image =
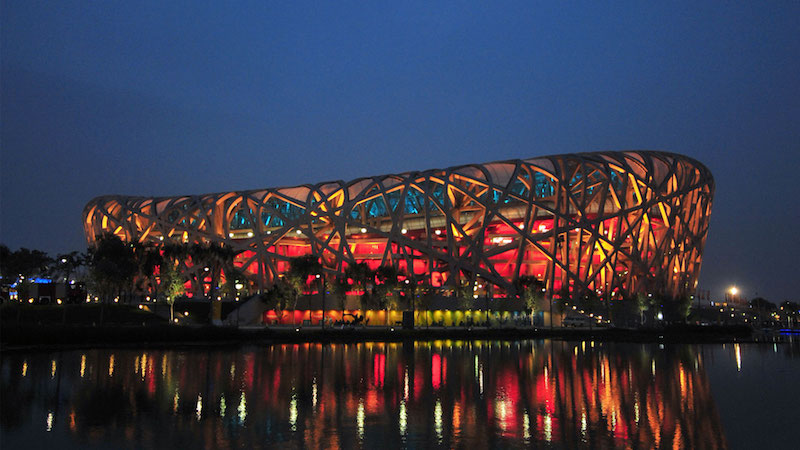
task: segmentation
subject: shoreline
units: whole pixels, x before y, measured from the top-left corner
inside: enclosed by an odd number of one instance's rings
[[[0,332],[0,348],[3,352],[84,348],[133,347],[153,347],[188,348],[215,346],[269,345],[279,343],[328,343],[395,342],[448,340],[466,341],[473,340],[495,340],[512,341],[534,339],[549,339],[567,341],[589,341],[635,343],[696,344],[723,343],[773,343],[782,340],[781,335],[757,333],[748,327],[736,326],[706,326],[676,325],[658,329],[580,328],[536,328],[436,327],[407,329],[381,326],[339,329],[327,328],[323,330],[318,326],[226,327],[182,325],[114,326],[36,325],[7,325]]]

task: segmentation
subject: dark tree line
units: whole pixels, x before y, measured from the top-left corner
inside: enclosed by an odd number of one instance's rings
[[[38,277],[51,279],[58,282],[84,282],[92,295],[102,302],[125,302],[162,299],[172,303],[177,298],[189,292],[196,298],[211,297],[234,297],[249,287],[246,277],[233,263],[235,253],[227,246],[212,244],[169,243],[163,246],[125,242],[113,234],[105,234],[97,238],[96,245],[88,249],[86,253],[73,252],[57,255],[54,259],[42,251],[23,248],[13,251],[0,244],[0,274],[2,278],[3,296],[7,300],[10,287],[14,285],[20,298],[27,298],[33,279]]]

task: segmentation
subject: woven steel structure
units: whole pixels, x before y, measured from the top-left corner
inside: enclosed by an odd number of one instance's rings
[[[606,297],[638,292],[656,292],[676,296],[691,293],[696,286],[714,191],[713,177],[707,168],[689,157],[665,152],[631,151],[571,154],[470,165],[291,187],[162,198],[103,196],[90,201],[84,211],[84,227],[90,246],[99,234],[109,231],[128,241],[161,243],[173,241],[227,243],[237,254],[235,263],[246,271],[254,289],[264,289],[287,270],[290,258],[307,254],[319,255],[328,275],[342,274],[349,263],[365,261],[373,268],[391,264],[404,273],[413,273],[434,287],[500,297],[514,292],[514,280],[523,275],[540,278],[551,292],[591,290]]]

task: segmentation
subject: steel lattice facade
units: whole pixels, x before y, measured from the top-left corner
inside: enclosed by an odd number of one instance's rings
[[[288,269],[289,259],[306,254],[319,255],[328,275],[342,274],[349,263],[365,261],[373,268],[388,263],[405,273],[413,273],[445,292],[456,287],[481,295],[501,296],[513,292],[514,280],[521,276],[534,276],[544,281],[551,292],[586,289],[605,295],[640,292],[658,292],[674,296],[692,293],[697,283],[715,186],[710,171],[697,161],[675,153],[643,151],[570,154],[480,164],[291,187],[164,198],[104,196],[93,199],[84,209],[84,227],[90,246],[99,234],[109,231],[128,241],[160,243],[173,241],[227,243],[237,254],[235,263],[246,271],[254,288],[263,289]]]

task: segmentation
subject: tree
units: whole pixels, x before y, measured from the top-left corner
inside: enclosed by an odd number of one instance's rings
[[[675,299],[676,313],[676,319],[685,323],[690,313],[693,301],[691,297],[687,295],[681,295]]]
[[[634,295],[634,304],[637,312],[638,312],[640,320],[640,326],[644,326],[644,312],[648,311],[654,304],[652,298],[641,292]]]
[[[185,293],[184,280],[176,266],[173,262],[167,262],[161,266],[161,283],[167,304],[170,306],[170,322],[174,322],[174,304],[177,298]]]
[[[191,261],[191,267],[186,269],[191,285],[191,291],[196,299],[205,295],[204,288],[204,279],[207,273],[207,268],[210,273],[209,261],[211,256],[211,252],[208,245],[196,242],[188,245],[188,255]]]
[[[248,283],[245,273],[240,269],[231,264],[224,272],[225,276],[225,281],[222,285],[219,292],[220,295],[226,298],[231,298],[239,296],[239,290],[237,286],[241,285],[242,287]]]
[[[530,314],[531,325],[533,327],[534,315],[538,305],[543,301],[544,297],[545,287],[544,283],[537,278],[532,276],[520,276],[515,282],[515,286],[517,293],[517,298],[521,297],[523,299]]]
[[[124,242],[118,237],[110,233],[106,233],[96,238],[96,245],[89,249],[89,262],[90,274],[98,293],[103,301],[107,303],[114,294],[120,296],[125,289],[130,286],[138,268],[135,258],[133,246]]]
[[[51,263],[52,259],[46,253],[39,250],[31,250],[23,247],[16,251],[10,252],[7,247],[3,246],[1,269],[3,278],[16,279],[20,277],[29,278],[46,274]]]
[[[284,278],[280,278],[259,297],[269,309],[273,309],[278,317],[280,317],[281,313],[288,305],[288,299],[293,295],[294,289]]]
[[[756,297],[749,302],[749,306],[757,312],[758,318],[759,323],[766,321],[764,314],[768,317],[778,309],[775,304],[761,297]]]
[[[345,311],[346,305],[346,297],[347,293],[350,289],[350,285],[346,276],[337,276],[333,283],[333,287],[334,291],[339,299],[340,303],[340,308],[343,316]]]
[[[146,244],[134,243],[131,247],[133,250],[133,255],[136,266],[136,271],[133,278],[132,285],[134,293],[138,295],[149,295],[156,299],[158,295],[158,286],[156,276],[156,269],[162,265],[164,261],[160,248],[152,244]]]
[[[58,279],[63,279],[63,282],[70,283],[73,274],[85,265],[86,255],[83,254],[77,251],[73,251],[68,253],[58,255],[53,262],[51,269],[51,273]]]
[[[640,327],[644,325],[645,318],[644,313],[650,309],[653,304],[653,299],[646,294],[640,292],[634,294],[622,293],[618,301],[613,299],[611,303],[613,307],[615,324],[625,323],[629,321],[630,317],[634,317]]]
[[[0,247],[0,271],[2,275],[4,284],[10,285],[17,283],[18,298],[22,300],[28,297],[33,278],[47,273],[52,260],[45,252],[23,248],[12,252],[5,246]]]
[[[236,254],[232,248],[225,244],[218,245],[213,243],[209,245],[208,258],[208,262],[210,266],[211,285],[210,294],[213,298],[215,294],[215,290],[219,288],[221,278],[224,273],[226,281],[230,277],[236,278],[236,283],[246,281],[242,271],[234,266],[234,260]]]
[[[596,315],[600,308],[601,300],[599,296],[592,290],[584,290],[577,298],[578,307],[587,312],[585,313]]]
[[[412,308],[413,314],[416,321],[416,310],[424,306],[426,311],[428,310],[433,297],[434,291],[425,278],[419,277],[414,273],[405,276],[405,279],[401,285],[401,288],[404,294]],[[426,326],[429,325],[426,313]]]
[[[399,299],[395,291],[399,283],[398,277],[399,273],[397,269],[390,265],[382,265],[376,269],[375,276],[377,283],[375,287],[375,294],[377,298],[386,311],[386,325],[389,326],[389,313],[390,309],[396,309],[399,305]]]
[[[9,279],[12,274],[13,270],[11,270],[10,262],[12,253],[6,245],[0,244],[0,276],[3,280],[3,283],[7,283]]]
[[[300,294],[304,292],[308,286],[308,280],[311,276],[322,273],[322,266],[317,256],[313,255],[306,255],[290,259],[290,268],[286,275],[286,279],[292,288],[293,306],[293,325],[294,323],[294,314]]]
[[[370,302],[369,287],[371,281],[374,281],[374,273],[365,261],[351,265],[349,265],[345,271],[345,275],[349,278],[353,280],[353,287],[355,288],[360,287],[362,290],[362,294],[360,298],[360,305],[362,313],[365,313]]]
[[[760,310],[767,311],[771,312],[776,310],[777,308],[775,304],[761,297],[757,297],[753,299],[749,302],[751,307]]]
[[[180,265],[185,265],[185,260],[189,257],[190,251],[190,246],[185,243],[170,242],[162,246],[162,255],[165,261],[172,261]]]

